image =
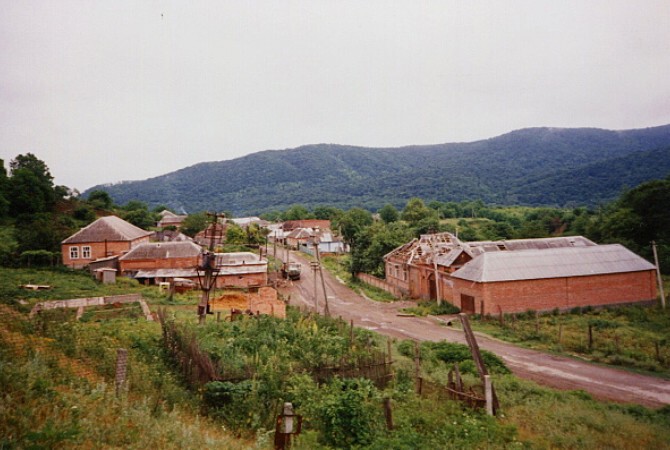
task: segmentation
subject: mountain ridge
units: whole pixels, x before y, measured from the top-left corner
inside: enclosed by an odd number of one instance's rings
[[[649,128],[626,130],[607,130],[596,128],[562,128],[538,127],[515,130],[496,137],[470,142],[371,148],[338,144],[312,144],[289,149],[265,150],[229,160],[198,163],[158,177],[109,185],[98,185],[84,192],[84,196],[96,189],[107,191],[118,204],[132,200],[146,201],[150,206],[161,204],[191,212],[203,210],[226,210],[236,214],[256,214],[297,204],[309,206],[324,204],[345,208],[358,206],[373,210],[387,203],[401,206],[412,196],[426,200],[455,201],[480,199],[488,203],[559,206],[572,205],[594,205],[614,199],[624,186],[666,176],[670,170],[670,125]]]

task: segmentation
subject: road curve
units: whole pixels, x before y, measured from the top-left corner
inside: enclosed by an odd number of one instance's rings
[[[650,407],[660,407],[670,403],[670,381],[575,359],[550,354],[520,347],[477,333],[477,339],[480,347],[500,356],[515,375],[558,389],[583,390],[600,399],[629,403],[635,403]],[[450,328],[434,318],[398,316],[398,310],[407,306],[410,302],[380,303],[369,300],[350,289],[324,270],[324,274],[330,315],[352,321],[357,326],[375,331],[381,334],[402,339],[412,339],[422,341],[446,341],[466,343],[462,331]],[[290,258],[303,264],[301,281],[291,282],[282,290],[289,294],[291,304],[314,309],[314,273],[310,270],[308,258],[297,252],[291,252]],[[317,289],[320,314],[324,312],[324,300],[322,287],[319,279]]]

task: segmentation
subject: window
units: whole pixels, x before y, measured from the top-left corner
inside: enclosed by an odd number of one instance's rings
[[[79,257],[79,248],[77,247],[71,247],[69,248],[70,252],[70,259],[78,259]]]
[[[81,248],[82,258],[85,259],[91,259],[91,247],[89,246],[82,246]]]

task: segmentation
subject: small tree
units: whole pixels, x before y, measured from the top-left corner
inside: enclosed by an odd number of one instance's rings
[[[399,218],[399,213],[394,206],[390,204],[386,204],[385,206],[381,208],[378,212],[381,218],[384,222],[388,224],[397,221]]]

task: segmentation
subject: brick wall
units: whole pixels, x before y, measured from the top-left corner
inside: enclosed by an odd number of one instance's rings
[[[225,275],[221,274],[217,276],[216,283],[216,288],[231,287],[241,287],[262,286],[267,285],[267,272],[256,273],[239,275]]]
[[[192,257],[182,258],[170,258],[158,259],[154,258],[150,259],[122,260],[119,261],[121,271],[147,270],[162,269],[168,269],[185,268],[192,269],[196,267],[198,263],[198,259],[197,255]]]
[[[378,288],[390,293],[396,297],[400,298],[404,296],[405,294],[401,288],[386,281],[378,278],[366,273],[359,272],[357,276],[360,280],[370,285]]]
[[[69,244],[62,244],[61,249],[64,265],[73,268],[83,268],[92,261],[110,256],[121,255],[126,253],[133,247],[142,243],[149,242],[150,238],[146,236],[133,241],[113,241]],[[74,260],[70,258],[70,247],[78,247],[79,258]],[[91,254],[89,258],[84,258],[82,248],[87,246],[91,247]]]
[[[656,299],[656,285],[653,271],[638,272],[580,277],[488,283],[477,283],[453,278],[452,303],[461,308],[461,294],[475,297],[475,311],[481,314],[481,302],[484,301],[484,313],[489,314],[498,314],[501,308],[503,312],[521,312],[529,310],[548,311],[557,308],[564,310],[580,306],[596,306],[650,301]]]

